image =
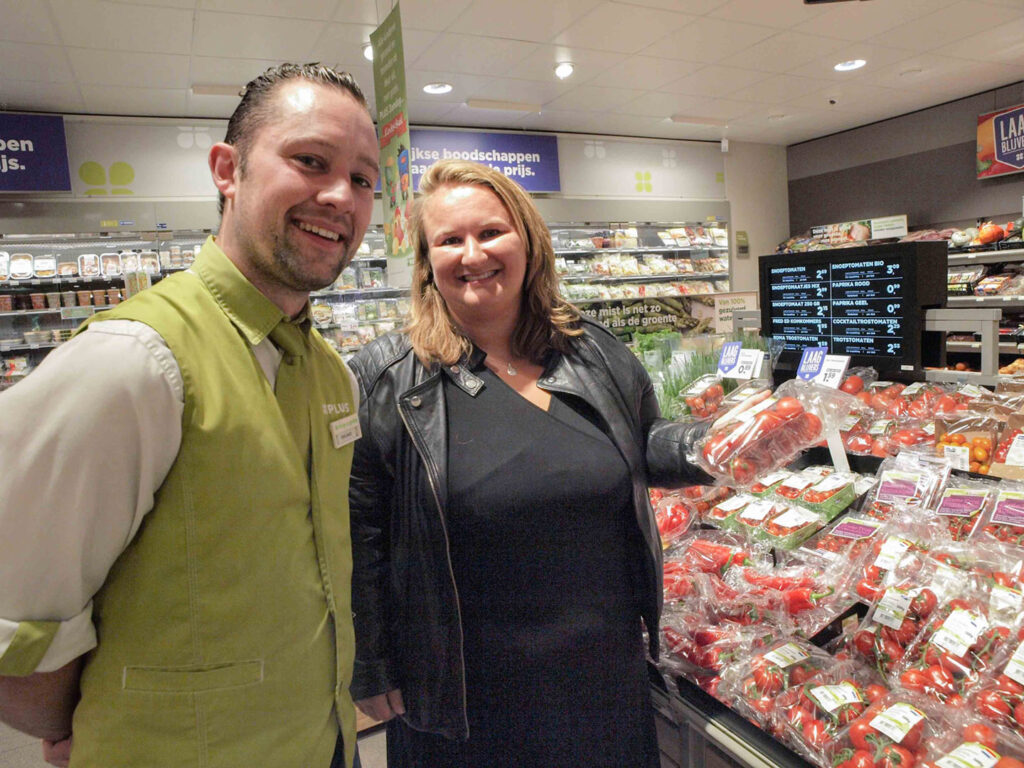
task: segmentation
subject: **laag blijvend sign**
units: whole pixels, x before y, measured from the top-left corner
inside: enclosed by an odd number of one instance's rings
[[[976,162],[978,178],[986,178],[1021,172],[1024,171],[1024,105],[1018,105],[1010,108],[981,115],[978,119],[977,138],[977,155]]]
[[[63,118],[58,116],[5,113],[0,113],[0,192],[71,192],[67,149]]]

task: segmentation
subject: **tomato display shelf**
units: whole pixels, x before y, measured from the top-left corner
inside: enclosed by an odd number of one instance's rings
[[[705,766],[719,768],[817,768],[802,757],[728,708],[695,685],[682,678],[652,681],[652,698],[655,708],[662,767]]]

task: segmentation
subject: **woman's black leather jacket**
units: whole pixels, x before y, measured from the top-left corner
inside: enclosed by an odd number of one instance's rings
[[[368,344],[349,363],[361,385],[359,413],[362,437],[355,446],[350,490],[353,548],[353,606],[357,648],[351,693],[357,701],[398,687],[403,692],[407,722],[414,728],[463,740],[468,736],[459,602],[449,557],[445,515],[447,486],[447,424],[442,377],[474,396],[484,385],[471,370],[483,353],[459,365],[424,367],[416,358],[405,335],[391,333]],[[646,542],[641,603],[652,654],[657,654],[659,620],[662,604],[660,542],[648,495],[648,485],[674,486],[708,479],[685,459],[689,446],[703,434],[704,426],[680,424],[662,420],[649,376],[630,351],[603,326],[584,319],[584,335],[574,339],[572,354],[554,354],[538,383],[541,388],[582,397],[599,415],[631,471],[637,523]]]

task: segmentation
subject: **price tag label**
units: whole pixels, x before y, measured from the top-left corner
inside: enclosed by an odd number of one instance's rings
[[[1006,459],[1004,463],[1017,466],[1024,466],[1024,434],[1015,436],[1011,445],[1007,453]]]
[[[935,575],[930,588],[941,602],[961,593],[966,588],[968,579],[965,573],[944,563],[939,563],[936,567]]]
[[[935,765],[941,768],[993,768],[1002,756],[990,748],[977,742],[966,742],[960,745],[943,757],[935,761]]]
[[[1002,614],[1008,613],[1014,616],[1020,613],[1022,607],[1024,607],[1024,593],[1016,589],[996,584],[992,588],[990,596],[990,607],[994,612]]]
[[[958,446],[946,445],[943,454],[946,459],[952,468],[960,470],[969,470],[970,462],[970,448],[967,446]]]
[[[1021,642],[1004,668],[1004,674],[1024,686],[1024,642]]]
[[[720,502],[717,506],[718,509],[727,512],[735,511],[742,508],[750,503],[754,498],[743,493]]]
[[[797,377],[804,380],[810,381],[820,374],[824,365],[828,351],[828,347],[810,347],[804,349],[797,371]]]
[[[950,516],[969,517],[981,511],[989,496],[989,491],[984,491],[979,494],[975,489],[949,488],[944,491],[936,511],[938,515]]]
[[[809,654],[793,643],[787,643],[777,648],[764,654],[764,659],[781,668],[785,668],[809,658]]]
[[[748,380],[759,374],[764,358],[764,351],[757,349],[743,349],[740,353],[739,360],[733,373],[728,374],[729,378]]]
[[[1024,526],[1024,493],[1012,491],[1000,491],[990,522],[994,524],[1004,524],[1016,526]]]
[[[889,707],[871,720],[870,725],[890,738],[899,744],[909,731],[920,722],[925,719],[924,713],[909,704],[903,703],[898,703]]]
[[[884,593],[875,608],[873,620],[877,623],[892,629],[899,629],[908,611],[913,599],[912,593],[891,586]]]
[[[856,540],[867,538],[875,534],[882,523],[876,520],[864,518],[851,517],[843,520],[835,525],[830,532],[833,535],[845,538]]]
[[[841,683],[834,685],[818,686],[811,689],[808,694],[822,709],[831,714],[843,706],[855,703],[864,703],[862,698],[857,688],[849,683]]]
[[[889,536],[880,548],[879,553],[873,564],[879,568],[885,570],[893,570],[911,546],[911,541],[894,536]]]
[[[821,370],[812,380],[817,383],[837,390],[843,379],[850,360],[849,356],[833,355],[826,355]]]
[[[963,656],[988,626],[987,620],[979,614],[963,609],[956,609],[944,621],[942,627],[935,632],[931,642],[935,645],[956,655]]]
[[[749,505],[740,516],[742,520],[747,520],[757,522],[763,521],[772,510],[775,504],[768,500],[760,500]]]

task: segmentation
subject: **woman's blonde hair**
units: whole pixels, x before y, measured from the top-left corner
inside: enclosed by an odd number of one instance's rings
[[[569,352],[569,338],[582,334],[579,311],[562,298],[559,292],[554,253],[549,230],[528,194],[515,182],[488,166],[468,161],[451,159],[440,161],[431,166],[420,181],[419,194],[410,223],[410,235],[415,255],[411,289],[411,320],[406,329],[417,357],[427,366],[432,360],[451,365],[472,351],[472,342],[456,325],[434,281],[429,255],[429,246],[424,232],[423,211],[426,202],[441,189],[454,186],[475,185],[487,188],[496,195],[508,211],[526,250],[526,269],[520,318],[512,339],[512,354],[540,364],[550,349]]]

